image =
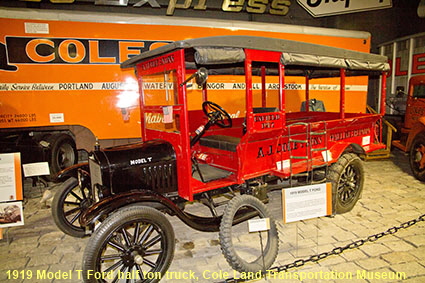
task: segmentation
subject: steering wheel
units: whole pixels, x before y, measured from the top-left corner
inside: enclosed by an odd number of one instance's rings
[[[204,113],[212,123],[212,124],[216,124],[221,127],[224,128],[228,128],[232,127],[232,119],[228,113],[220,106],[213,102],[209,101],[205,101],[204,103],[203,101],[202,108]]]

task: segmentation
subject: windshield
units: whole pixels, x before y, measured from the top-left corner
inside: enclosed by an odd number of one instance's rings
[[[413,97],[418,98],[425,98],[425,84],[421,84],[419,85],[415,85],[413,89]]]
[[[143,76],[142,81],[142,97],[144,108],[145,127],[148,129],[164,131],[178,132],[180,131],[179,122],[179,117],[173,110],[173,106],[178,104],[178,88],[176,72],[175,70],[169,70],[162,72]]]

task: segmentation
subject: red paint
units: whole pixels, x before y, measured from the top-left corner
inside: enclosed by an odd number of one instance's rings
[[[268,95],[266,88],[267,68],[272,62],[278,71],[279,86],[284,86],[285,79],[285,66],[280,62],[281,52],[245,49],[245,71],[246,97],[244,102],[246,114],[232,119],[234,125],[230,128],[221,128],[213,126],[205,132],[205,136],[216,135],[226,136],[239,139],[235,151],[197,144],[190,148],[190,138],[195,135],[194,130],[205,123],[205,115],[199,110],[188,110],[188,101],[193,90],[186,86],[179,86],[195,69],[186,70],[187,66],[184,61],[186,57],[185,50],[181,49],[137,64],[137,72],[141,86],[141,95],[142,131],[144,140],[160,139],[168,141],[173,146],[176,153],[178,172],[178,193],[183,198],[193,200],[195,194],[227,186],[240,184],[249,179],[266,175],[276,175],[283,178],[288,178],[292,175],[309,170],[315,166],[325,165],[324,154],[326,149],[331,155],[330,163],[336,162],[339,156],[352,144],[358,145],[368,152],[385,147],[382,143],[373,144],[378,138],[374,128],[383,114],[345,113],[345,69],[340,69],[340,113],[322,112],[285,112],[285,90],[281,87],[276,91],[278,104],[275,109],[262,113],[255,110],[252,85],[253,79],[253,66],[258,67],[261,61],[259,72],[262,87],[260,105],[264,107],[268,106]],[[200,154],[207,156],[202,162],[232,172],[228,177],[204,183],[192,178],[192,158],[199,158]],[[160,116],[163,105],[172,105],[176,120],[171,124],[158,123],[154,125],[145,123],[144,118],[149,112]],[[174,70],[174,87],[167,90],[143,88],[143,83],[156,78],[161,82],[164,71]],[[290,156],[304,156],[308,156],[309,162],[295,160]],[[147,104],[147,99],[151,99],[156,95],[157,105]],[[308,79],[306,79],[307,90],[305,98],[309,98]],[[208,95],[205,89],[201,95],[204,101]],[[310,135],[309,131],[316,133],[326,132],[326,134]],[[297,142],[308,139],[309,143]],[[383,89],[385,89],[385,79],[383,79]],[[246,123],[246,132],[242,130]]]

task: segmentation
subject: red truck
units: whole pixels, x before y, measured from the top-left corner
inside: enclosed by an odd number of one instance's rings
[[[331,214],[346,213],[352,209],[361,195],[364,182],[364,169],[359,156],[386,147],[381,141],[381,121],[385,108],[378,114],[346,112],[346,92],[357,91],[346,87],[357,81],[367,82],[369,76],[382,77],[382,95],[385,102],[385,75],[389,67],[384,56],[313,44],[274,38],[246,36],[217,36],[178,41],[143,53],[128,60],[121,65],[122,69],[135,68],[140,89],[141,130],[143,142],[104,149],[97,147],[89,156],[89,162],[72,167],[61,173],[70,177],[56,194],[52,207],[55,220],[59,228],[70,235],[81,237],[88,231],[94,230],[84,253],[83,274],[85,282],[117,281],[123,273],[135,274],[150,282],[158,282],[170,266],[174,254],[175,240],[172,226],[163,213],[176,216],[191,228],[202,231],[218,231],[223,253],[231,267],[240,272],[260,272],[269,269],[278,254],[278,235],[276,225],[266,207],[269,191],[294,186],[297,180],[309,184],[327,181],[332,187],[329,194]],[[236,248],[238,234],[232,228],[254,217],[271,220],[268,228],[260,232],[261,249],[248,258]],[[302,80],[306,86],[297,111],[288,111],[285,104],[290,94],[285,88],[286,83],[295,79]],[[319,104],[317,93],[311,86],[327,82],[326,93],[338,101],[339,107],[336,111],[321,106],[318,112],[301,105]],[[199,202],[208,207],[210,216],[195,215],[185,208],[193,202]],[[210,80],[229,87],[223,92],[214,92]],[[237,116],[230,115],[227,109],[231,109],[237,104],[245,110]],[[111,277],[96,278],[93,274],[105,274]],[[188,100],[198,106],[188,108]],[[148,123],[154,116],[156,123]]]
[[[425,181],[425,75],[419,75],[411,78],[409,82],[409,88],[407,97],[405,118],[403,126],[401,130],[401,136],[400,140],[393,140],[392,145],[404,151],[409,153],[409,162],[413,174],[418,180]]]

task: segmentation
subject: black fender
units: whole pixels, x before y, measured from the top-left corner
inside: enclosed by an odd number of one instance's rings
[[[184,211],[175,203],[162,195],[150,190],[139,190],[126,193],[118,194],[105,198],[93,205],[80,216],[80,224],[84,227],[92,227],[95,223],[103,217],[105,217],[122,207],[135,204],[142,205],[149,205],[156,204],[154,207],[160,206],[165,208],[165,211],[172,215],[175,215],[187,225],[196,230],[206,232],[218,232],[222,216],[212,217],[202,217],[191,214]],[[254,211],[250,209],[241,210],[235,216],[234,224],[236,224],[247,220],[257,215],[258,214]]]
[[[89,170],[89,166],[88,162],[84,162],[86,163],[79,163],[64,169],[56,174],[56,175],[53,180],[53,181],[57,183],[59,182],[63,182],[69,178],[72,177],[74,177],[78,179],[78,170],[81,169],[88,172]]]
[[[352,152],[358,155],[365,155],[366,153],[363,147],[358,144],[354,143],[351,143],[349,147],[347,147],[346,152]]]

